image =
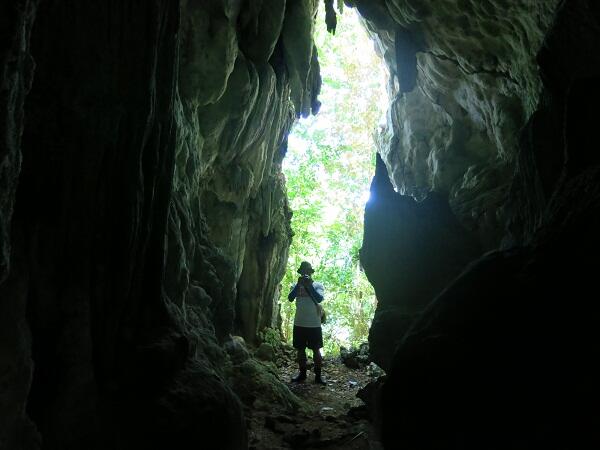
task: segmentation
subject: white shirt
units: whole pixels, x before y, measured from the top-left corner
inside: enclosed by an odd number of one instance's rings
[[[321,319],[314,301],[313,301],[308,293],[303,286],[299,286],[296,298],[296,311],[294,321],[294,326],[307,327],[321,327]],[[320,295],[324,296],[324,285],[318,282],[313,282],[313,287]]]

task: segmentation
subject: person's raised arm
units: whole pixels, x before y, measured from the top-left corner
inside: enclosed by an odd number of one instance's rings
[[[298,284],[295,284],[288,296],[288,300],[291,302],[292,301],[296,298],[297,294]]]
[[[322,284],[318,283],[314,282],[316,283],[310,283],[306,286],[310,293],[313,298],[319,303],[323,300],[324,296],[324,288]]]

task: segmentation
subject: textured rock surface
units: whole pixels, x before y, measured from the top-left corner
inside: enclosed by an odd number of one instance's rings
[[[544,88],[533,98],[524,91],[522,113],[522,133],[513,127],[514,139],[500,138],[516,148],[502,180],[509,188],[500,203],[504,211],[500,222],[509,224],[505,231],[500,227],[489,242],[482,238],[481,228],[476,230],[482,244],[504,240],[504,245],[523,244],[510,250],[494,252],[473,263],[431,303],[402,338],[393,360],[382,394],[383,440],[388,448],[438,449],[517,448],[596,448],[600,443],[597,426],[598,416],[593,406],[600,395],[595,379],[600,375],[592,361],[598,358],[600,310],[588,292],[596,291],[594,268],[581,253],[597,254],[600,248],[597,232],[600,218],[599,161],[592,139],[600,76],[600,61],[595,49],[600,43],[600,11],[596,2],[579,0],[562,2],[540,50],[531,46]],[[482,194],[494,192],[499,184],[482,181],[471,185]],[[459,220],[464,218],[451,197],[457,190],[452,188],[450,203]],[[493,11],[498,2],[479,2]],[[410,304],[410,299],[396,298],[396,305]],[[507,114],[506,106],[497,105],[499,114]],[[528,23],[525,11],[518,22]],[[444,9],[430,9],[432,17]],[[397,275],[389,272],[387,282]],[[511,73],[518,83],[522,78]],[[541,11],[532,7],[531,14]],[[367,208],[366,227],[370,216]],[[500,33],[499,40],[508,40]]]
[[[544,211],[560,177],[564,157],[560,142],[561,106],[555,105],[548,90],[550,83],[544,89],[539,71],[544,62],[537,55],[556,15],[559,2],[447,1],[442,2],[395,0],[368,2],[358,0],[350,3],[358,9],[390,71],[388,124],[378,137],[378,148],[394,187],[384,186],[387,175],[382,173],[373,188],[386,191],[374,195],[365,212],[365,234],[361,258],[367,274],[377,293],[379,302],[370,334],[371,349],[376,361],[387,368],[396,345],[418,314],[465,267],[466,263],[486,250],[528,243],[543,223]],[[582,60],[589,59],[586,45],[576,51]]]
[[[366,24],[391,72],[389,91],[392,98],[387,127],[380,137],[379,150],[388,168],[395,186],[401,193],[423,198],[430,190],[450,194],[450,205],[463,224],[478,234],[483,245],[489,248],[496,248],[502,239],[507,218],[505,207],[518,150],[519,131],[537,108],[541,91],[541,84],[535,57],[553,17],[558,0],[538,2],[522,1],[509,2],[492,0],[442,1],[432,0],[417,2],[405,0],[369,1],[356,0],[352,2],[366,19]]]
[[[221,344],[235,331],[252,343],[261,327],[275,324],[278,314],[273,301],[284,269],[291,233],[281,163],[286,147],[286,135],[297,116],[317,111],[320,80],[312,33],[316,1],[235,2],[211,0],[82,3],[61,1],[27,2],[3,2],[0,8],[2,70],[1,75],[0,224],[0,405],[0,448],[39,448],[41,438],[44,448],[245,448],[246,432],[241,404],[225,372],[230,357]]]
[[[23,123],[23,109],[25,97],[29,91],[33,75],[34,63],[29,51],[29,46],[31,27],[34,19],[37,1],[20,1],[19,2],[5,3],[0,7],[1,18],[0,26],[0,61],[1,65],[0,78],[0,136],[2,143],[0,150],[0,210],[2,214],[0,218],[0,282],[4,281],[8,273],[10,258],[10,227],[14,204],[16,186],[21,164],[21,139]]]
[[[233,366],[231,370],[231,382],[232,388],[247,407],[252,408],[258,407],[267,409],[269,404],[277,404],[289,411],[296,411],[303,407],[303,403],[295,394],[291,392],[287,386],[280,381],[274,364],[269,365],[260,362],[254,359],[249,359],[241,363]]]

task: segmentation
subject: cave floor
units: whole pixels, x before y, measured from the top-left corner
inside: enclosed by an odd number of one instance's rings
[[[357,392],[372,380],[367,373],[366,368],[352,369],[342,364],[339,357],[324,358],[323,371],[327,383],[326,387],[313,384],[314,374],[309,369],[307,381],[299,384],[291,383],[290,379],[297,373],[297,366],[293,358],[293,352],[289,352],[287,357],[277,362],[279,377],[293,393],[305,402],[306,407],[298,411],[286,411],[277,405],[263,404],[255,404],[253,408],[247,411],[249,434],[249,448],[258,450],[269,449],[324,449],[374,450],[382,448],[375,438],[373,427],[367,419],[368,414],[364,402],[356,397]]]

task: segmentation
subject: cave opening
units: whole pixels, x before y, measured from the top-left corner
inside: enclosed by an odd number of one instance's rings
[[[363,217],[365,205],[370,195],[369,188],[375,165],[375,139],[378,127],[383,127],[388,101],[386,87],[388,72],[355,8],[341,8],[337,15],[337,26],[334,34],[326,32],[325,7],[321,2],[313,36],[318,54],[322,84],[319,98],[322,104],[318,114],[301,118],[294,126],[289,136],[286,156],[283,162],[283,172],[286,178],[288,197],[293,214],[291,223],[294,234],[289,252],[288,264],[281,294],[282,331],[285,339],[291,341],[295,305],[287,301],[288,288],[294,284],[298,275],[295,271],[303,260],[311,261],[316,271],[316,279],[325,285],[328,320],[324,327],[324,354],[336,354],[341,346],[356,347],[367,341],[369,329],[376,305],[375,293],[360,265],[359,255],[363,234]]]
[[[600,3],[595,0],[337,0],[171,0],[100,2],[12,0],[0,2],[0,448],[9,450],[244,449],[293,448],[454,450],[599,448],[600,304],[597,300],[597,264],[592,260],[600,251],[600,164],[595,137],[600,90]],[[389,69],[387,125],[377,139],[374,176],[365,210],[360,262],[377,293],[377,305],[369,330],[369,357],[351,367],[335,354],[323,363],[326,387],[315,378],[294,384],[290,378],[300,368],[293,348],[281,341],[278,304],[294,277],[298,260],[286,266],[292,236],[290,206],[298,211],[307,202],[305,224],[322,217],[335,235],[342,258],[323,260],[335,245],[313,245],[297,259],[311,259],[319,277],[349,262],[356,269],[356,243],[343,228],[347,221],[357,230],[363,220],[343,212],[365,195],[364,184],[347,184],[354,166],[344,158],[362,155],[360,166],[374,168],[368,131],[364,154],[345,141],[361,115],[356,106],[376,107],[327,71],[312,50],[321,33],[331,41],[333,61],[345,50],[363,56],[341,36],[352,18],[340,13],[336,37],[325,36],[322,13],[315,19],[318,4],[331,8],[324,21],[331,29],[333,8],[357,8]],[[324,117],[339,97],[352,100],[353,105],[337,108],[351,123]],[[297,228],[295,246],[320,237],[314,230]],[[299,124],[288,140],[297,117],[316,114],[323,100],[323,113]],[[353,191],[338,210],[329,198]],[[367,83],[373,78],[371,69],[359,81]],[[328,101],[327,83],[337,88]],[[370,370],[369,359],[386,372]],[[342,168],[337,177],[325,168]],[[318,169],[306,163],[314,155]]]

